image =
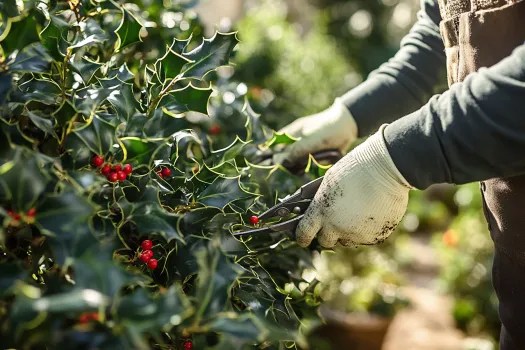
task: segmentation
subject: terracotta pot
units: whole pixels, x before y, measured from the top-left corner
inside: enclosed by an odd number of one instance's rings
[[[363,314],[347,313],[325,308],[321,308],[321,314],[326,322],[314,330],[309,337],[310,350],[343,350],[381,350],[386,334],[391,323],[392,319],[369,314]]]

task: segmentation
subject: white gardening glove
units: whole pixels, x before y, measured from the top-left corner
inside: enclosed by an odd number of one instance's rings
[[[390,156],[382,132],[387,125],[383,125],[378,132],[358,146],[328,170],[317,193],[296,230],[297,243],[302,246],[308,246],[317,234],[320,245],[329,248],[334,246],[339,242],[343,245],[367,245],[381,243],[393,232],[406,212],[409,194],[409,190],[414,188],[408,183],[397,169]]]
[[[285,161],[292,163],[296,160],[309,154],[319,151],[331,149],[347,150],[356,139],[358,135],[357,125],[353,117],[348,109],[340,99],[336,99],[333,105],[329,108],[319,113],[297,119],[289,125],[279,131],[284,132],[293,137],[302,139],[287,147],[284,152],[277,154],[274,158],[274,163],[282,163]]]

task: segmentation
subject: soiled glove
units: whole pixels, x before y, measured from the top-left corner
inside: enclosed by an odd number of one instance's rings
[[[366,245],[377,244],[385,240],[395,229],[406,212],[409,194],[409,190],[414,188],[404,178],[397,169],[390,156],[382,132],[387,125],[383,125],[378,132],[358,146],[328,170],[318,191],[304,217],[300,222],[296,232],[297,241],[302,246],[308,246],[317,234],[320,245],[330,248],[334,246],[339,242],[343,245]]]
[[[358,134],[357,124],[348,109],[340,99],[336,99],[333,105],[329,108],[319,113],[313,115],[300,118],[279,131],[284,132],[291,136],[296,137],[301,139],[287,148],[279,157],[276,161],[280,163],[284,162],[288,162],[292,163],[299,158],[318,151],[330,149],[338,149],[342,151],[347,150],[356,139]]]

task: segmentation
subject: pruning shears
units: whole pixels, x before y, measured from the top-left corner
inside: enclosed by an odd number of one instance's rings
[[[233,233],[234,236],[240,236],[261,234],[286,231],[295,231],[307,208],[309,207],[323,180],[323,176],[316,179],[302,186],[294,193],[282,199],[278,199],[279,203],[269,209],[258,216],[259,222],[267,220],[274,222],[265,226],[255,228]],[[317,162],[329,161],[334,163],[342,157],[340,150],[329,150],[312,154],[312,156]],[[301,160],[288,169],[301,169],[300,163],[306,165],[308,161]],[[280,221],[286,218],[290,218],[288,220]],[[302,170],[304,173],[304,166]]]

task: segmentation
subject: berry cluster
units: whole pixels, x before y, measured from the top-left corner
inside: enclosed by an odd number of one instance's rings
[[[140,260],[147,264],[148,268],[152,270],[156,269],[158,265],[158,261],[152,257],[155,255],[151,249],[153,245],[152,241],[150,240],[144,240],[141,245],[143,249],[142,253],[140,255]]]
[[[12,219],[10,224],[13,225],[18,225],[22,219],[23,218],[25,222],[30,224],[34,222],[36,214],[36,209],[31,207],[25,215],[22,213],[18,213],[12,210],[7,210],[7,213],[11,219]]]
[[[92,313],[89,313],[81,315],[79,319],[79,322],[84,324],[87,323],[92,320],[93,321],[98,321],[99,317],[99,314],[96,312]]]
[[[93,163],[97,168],[102,167],[100,171],[101,174],[107,177],[107,179],[111,182],[124,181],[132,172],[132,166],[129,164],[125,164],[124,166],[117,164],[118,165],[103,164],[106,162],[102,156],[97,155],[93,157]]]
[[[168,168],[164,168],[156,173],[161,178],[163,178],[171,176],[171,170]]]
[[[191,350],[193,349],[193,345],[192,341],[188,340],[184,342],[183,346],[185,350]]]

